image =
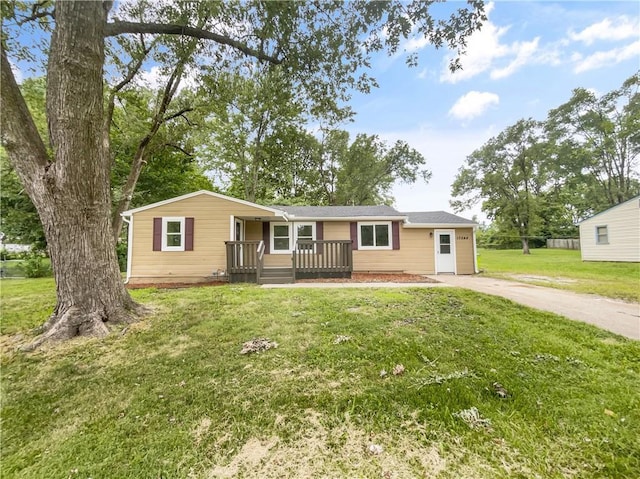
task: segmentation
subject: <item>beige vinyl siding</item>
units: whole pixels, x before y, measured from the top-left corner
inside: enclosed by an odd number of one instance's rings
[[[435,270],[434,265],[434,241],[429,236],[430,229],[407,229],[400,226],[400,250],[353,250],[354,272],[403,272],[421,274],[433,274]],[[324,240],[339,240],[350,239],[350,222],[324,222]]]
[[[245,221],[245,241],[261,241],[263,238],[262,222],[252,221]]]
[[[474,261],[473,236],[473,228],[460,228],[455,230],[456,263],[457,274],[474,274],[475,270]]]
[[[141,279],[162,278],[168,281],[207,277],[217,270],[226,270],[226,260],[225,241],[230,240],[231,230],[231,215],[240,216],[273,216],[273,213],[262,209],[206,195],[200,195],[133,214],[133,231],[131,277],[133,282],[145,282]],[[153,251],[153,221],[154,217],[194,217],[194,251],[173,252]],[[251,228],[251,221],[246,224]]]
[[[580,240],[582,260],[589,261],[640,262],[640,198],[635,198],[610,209],[580,223]],[[607,226],[607,244],[597,244],[596,238],[597,236],[596,227]]]

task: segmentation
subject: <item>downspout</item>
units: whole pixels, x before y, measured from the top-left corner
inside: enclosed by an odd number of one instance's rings
[[[478,274],[479,272],[477,257],[476,235],[476,232],[477,226],[474,226],[472,232],[473,247],[474,263],[474,270],[475,274]]]
[[[131,276],[132,255],[133,243],[133,218],[131,215],[128,220],[126,216],[122,215],[123,220],[128,226],[128,233],[127,256],[127,267],[126,276],[124,284],[128,284]]]

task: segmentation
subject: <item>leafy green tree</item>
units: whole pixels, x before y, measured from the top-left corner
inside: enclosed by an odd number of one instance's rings
[[[278,181],[289,183],[293,181],[292,177],[298,169],[295,164],[297,149],[291,146],[306,140],[307,133],[303,129],[306,104],[296,95],[292,84],[281,69],[270,66],[257,69],[249,75],[231,74],[210,75],[203,78],[204,87],[200,94],[208,98],[211,111],[206,129],[207,137],[202,138],[205,148],[199,155],[207,155],[203,162],[220,177],[220,182],[228,182],[227,193],[251,201],[268,201],[272,196],[272,189],[281,186],[270,184],[275,178],[273,172],[286,173]]]
[[[374,135],[359,134],[338,161],[336,196],[335,204],[344,205],[369,205],[385,203],[390,204],[394,201],[390,193],[391,188],[396,181],[407,183],[415,183],[419,178],[426,182],[430,179],[431,172],[424,167],[426,160],[421,154],[404,142],[398,141],[391,147]]]
[[[432,2],[227,2],[136,2],[109,18],[112,2],[67,1],[31,4],[15,1],[1,7],[3,22],[0,69],[0,98],[2,142],[12,165],[37,210],[44,227],[57,288],[57,306],[34,346],[46,340],[60,340],[79,335],[105,336],[110,324],[132,321],[141,311],[122,285],[112,231],[110,181],[112,164],[109,146],[104,95],[105,40],[122,35],[159,35],[169,61],[175,57],[174,44],[188,38],[198,39],[192,58],[213,61],[219,71],[248,68],[257,61],[279,64],[310,97],[332,101],[347,101],[351,87],[367,92],[375,83],[365,72],[372,53],[379,51],[398,52],[402,41],[415,33],[438,47],[447,46],[462,52],[467,37],[476,30],[484,18],[482,1],[472,0],[442,20],[434,18]],[[45,18],[54,22],[50,44],[46,46],[47,83],[46,108],[51,155],[47,150],[16,82],[6,54],[22,51],[17,31],[26,21]],[[460,67],[454,59],[451,68]]]
[[[6,239],[17,243],[33,245],[37,250],[44,250],[46,246],[45,235],[36,209],[25,190],[9,161],[5,150],[0,147],[0,231],[6,235]],[[38,132],[46,142],[48,136],[45,109],[45,96],[46,82],[44,78],[28,78],[21,84],[21,90],[26,103],[32,115]]]
[[[473,205],[482,200],[482,211],[491,219],[495,221],[500,231],[516,230],[520,238],[524,254],[529,254],[529,238],[536,234],[541,223],[542,195],[550,177],[544,159],[545,144],[541,124],[531,119],[519,121],[505,130],[467,157],[465,165],[460,169],[452,186],[452,196],[459,199],[450,202],[455,211],[460,211]]]
[[[10,164],[4,152],[0,150],[0,232],[4,233],[5,241],[32,245],[38,250],[43,250],[47,247],[43,229],[36,210]]]
[[[638,194],[640,190],[639,184],[640,134],[640,73],[636,73],[624,82],[621,87],[599,97],[592,91],[582,88],[575,89],[570,100],[549,112],[546,127],[550,139],[556,147],[556,173],[568,188],[573,190],[573,197],[582,210],[582,216],[616,205]]]

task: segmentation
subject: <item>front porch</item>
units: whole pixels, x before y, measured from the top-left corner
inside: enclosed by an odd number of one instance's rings
[[[229,282],[254,282],[259,284],[276,283],[293,283],[298,279],[331,278],[350,278],[353,270],[353,261],[352,244],[350,240],[297,240],[290,256],[290,266],[265,267],[265,243],[261,241],[225,241],[227,272]]]

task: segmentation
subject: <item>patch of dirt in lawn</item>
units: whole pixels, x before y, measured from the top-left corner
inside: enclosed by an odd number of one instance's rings
[[[204,475],[209,478],[225,478],[240,477],[248,479],[289,477],[377,477],[390,479],[439,476],[442,472],[460,479],[479,478],[493,478],[504,472],[464,447],[459,439],[448,437],[433,441],[416,441],[415,436],[404,430],[402,435],[387,433],[372,433],[357,427],[350,419],[348,414],[336,424],[327,424],[322,415],[312,409],[300,412],[304,425],[295,439],[284,441],[276,436],[260,438],[252,437]],[[452,449],[442,446],[446,443],[456,446]],[[517,467],[511,467],[511,472],[522,471]],[[279,416],[279,422],[284,423],[287,418]]]
[[[577,280],[571,278],[557,277],[552,277],[537,275],[514,274],[510,274],[509,277],[516,280],[521,281],[538,282],[542,283],[565,284],[573,284],[577,282]]]

